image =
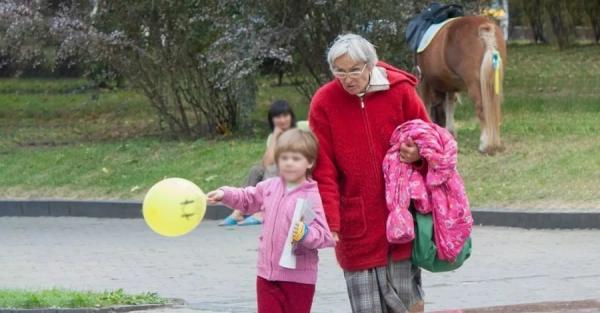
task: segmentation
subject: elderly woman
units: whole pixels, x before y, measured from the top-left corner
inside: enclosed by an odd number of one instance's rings
[[[385,231],[388,212],[385,199],[385,185],[382,170],[382,162],[389,147],[389,140],[395,128],[405,122],[416,118],[429,122],[425,107],[414,89],[417,81],[412,75],[379,61],[373,45],[362,37],[354,34],[347,34],[338,37],[328,51],[327,60],[335,78],[320,88],[312,98],[309,116],[310,126],[319,141],[319,154],[313,176],[318,183],[329,225],[337,242],[336,255],[344,274],[353,312],[418,312],[423,310],[420,269],[411,264],[412,243],[404,244],[390,244],[386,238]],[[424,171],[426,166],[420,157],[417,147],[412,141],[401,147],[399,158],[402,162],[413,163]]]

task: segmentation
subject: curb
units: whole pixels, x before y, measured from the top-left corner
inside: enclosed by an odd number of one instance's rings
[[[93,201],[71,200],[0,200],[0,217],[39,217],[43,216],[62,217],[122,218],[142,218],[142,201]],[[472,213],[476,225],[547,229],[600,229],[600,212],[573,212],[513,211],[489,209],[473,209]],[[222,205],[208,205],[204,218],[211,220],[223,219],[231,213],[231,209]]]
[[[581,300],[571,301],[551,302],[529,303],[522,304],[508,305],[466,309],[462,310],[463,313],[493,313],[516,312],[550,312],[558,313],[562,312],[566,313],[571,312],[598,312],[600,308],[600,301],[595,299],[589,300]],[[445,313],[443,312],[436,312],[439,313]]]
[[[95,201],[73,200],[0,200],[0,217],[39,217],[43,216],[58,217],[82,217],[105,218],[142,218],[142,201]],[[208,205],[204,219],[216,220],[226,218],[232,210],[222,205]]]
[[[474,210],[472,212],[475,224],[479,225],[494,226],[503,226],[525,228],[548,229],[600,229],[600,212],[530,212],[510,211]]]

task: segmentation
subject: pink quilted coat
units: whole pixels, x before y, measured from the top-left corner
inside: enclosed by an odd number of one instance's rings
[[[417,211],[424,214],[432,213],[433,217],[435,240],[439,259],[452,262],[456,259],[471,232],[473,221],[463,182],[456,168],[457,158],[457,144],[452,135],[445,129],[437,125],[416,119],[404,123],[396,128],[390,140],[391,147],[388,151],[383,162],[383,169],[386,185],[386,201],[390,213],[388,217],[386,233],[389,241],[393,243],[405,243],[414,240],[414,222],[408,207],[412,198]],[[419,148],[419,153],[427,162],[427,172],[425,178],[413,165],[401,162],[399,158],[400,144],[404,142],[411,138]]]

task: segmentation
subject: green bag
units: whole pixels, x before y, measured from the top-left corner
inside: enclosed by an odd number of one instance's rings
[[[470,256],[472,248],[471,238],[469,237],[465,243],[461,252],[453,263],[437,259],[437,251],[434,240],[433,233],[433,229],[432,214],[423,214],[415,213],[415,238],[413,242],[412,259],[413,264],[426,270],[432,272],[442,272],[455,270],[461,266]]]

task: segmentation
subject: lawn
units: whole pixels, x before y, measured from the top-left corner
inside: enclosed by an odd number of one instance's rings
[[[458,138],[460,150],[459,169],[465,180],[470,198],[475,207],[524,207],[557,209],[564,208],[600,208],[600,94],[600,46],[583,46],[560,52],[550,47],[522,46],[510,46],[508,53],[508,67],[506,75],[502,131],[507,152],[493,157],[483,156],[474,151],[477,145],[479,133],[477,122],[473,115],[472,104],[461,106],[457,111],[459,130]]]
[[[99,308],[118,305],[162,304],[167,303],[167,300],[159,297],[153,293],[148,293],[133,295],[124,293],[122,289],[100,292],[76,291],[59,289],[35,290],[7,289],[0,289],[0,308],[32,309],[41,308]]]
[[[226,138],[171,141],[159,127],[153,112],[144,97],[134,90],[127,89],[108,91],[90,88],[85,80],[28,80],[8,79],[0,80],[0,188],[5,198],[141,199],[151,185],[164,177],[178,176],[193,180],[205,191],[224,184],[237,185],[242,183],[250,166],[258,162],[265,147],[266,132],[265,119],[267,107],[272,100],[281,98],[291,100],[301,120],[307,116],[308,104],[291,85],[274,86],[275,78],[263,77],[260,81],[257,107],[252,117],[256,127]],[[466,96],[456,112],[459,147],[459,170],[464,178],[472,207],[551,208],[600,208],[600,89],[600,46],[580,46],[563,52],[548,46],[515,45],[509,47],[503,110],[502,135],[507,151],[494,157],[477,153],[479,130],[472,106]]]

